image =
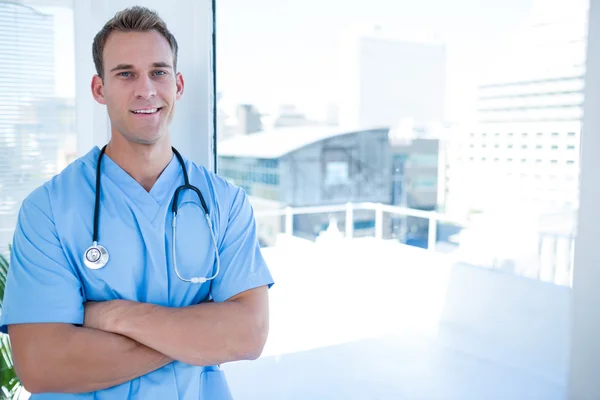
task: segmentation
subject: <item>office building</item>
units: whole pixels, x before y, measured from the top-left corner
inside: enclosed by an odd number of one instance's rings
[[[245,135],[255,133],[260,131],[263,129],[261,119],[261,115],[257,109],[253,105],[249,104],[242,104],[237,107],[237,135]]]
[[[333,127],[295,127],[275,129],[246,136],[239,136],[219,143],[218,171],[220,175],[245,189],[258,209],[271,208],[317,206],[343,204],[349,202],[366,202],[401,205],[432,211],[437,207],[437,139],[416,139],[410,144],[402,145],[391,140],[389,129],[349,130]],[[294,220],[294,234],[312,239],[328,226],[330,214],[317,215],[297,215]],[[357,211],[354,216],[354,229],[357,235],[374,233],[375,217],[372,211]],[[421,221],[409,219],[408,224],[403,225],[414,237],[427,238],[426,228]],[[401,222],[394,224],[389,215],[385,215],[384,230],[386,237],[399,237]],[[268,243],[280,229],[281,223],[271,227],[273,237],[261,239]],[[344,213],[333,215],[340,224],[344,223]]]
[[[455,213],[464,215],[475,212],[525,208],[537,213],[544,213],[576,209],[578,205],[578,186],[580,139],[585,79],[585,56],[587,17],[587,1],[554,1],[550,5],[546,2],[535,2],[534,24],[516,36],[491,64],[478,91],[477,121],[473,124],[457,126],[449,144],[449,205]]]
[[[393,127],[405,119],[411,119],[418,123],[439,123],[445,120],[444,110],[446,79],[446,50],[444,45],[431,41],[409,41],[390,37],[380,31],[376,31],[368,34],[349,35],[343,47],[340,69],[340,126],[357,126],[361,128],[386,127]]]

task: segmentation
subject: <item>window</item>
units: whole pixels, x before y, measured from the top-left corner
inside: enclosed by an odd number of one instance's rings
[[[44,2],[46,7],[31,6],[17,2],[0,2],[0,61],[4,68],[0,83],[0,253],[5,253],[12,238],[18,211],[24,198],[32,191],[58,173],[76,158],[74,66],[73,61],[73,10],[64,7],[65,1],[59,6],[51,7],[52,2]]]
[[[518,364],[550,393],[559,389],[535,375],[536,355],[555,351],[558,345],[547,341],[527,342],[526,337],[545,337],[554,320],[526,305],[547,304],[544,299],[563,297],[552,292],[553,286],[569,286],[573,266],[569,257],[574,231],[563,245],[539,238],[538,222],[563,212],[564,199],[577,200],[577,184],[564,184],[563,175],[577,173],[578,151],[562,154],[569,144],[578,148],[580,106],[558,107],[557,101],[579,101],[585,84],[581,76],[566,76],[561,66],[583,63],[565,48],[584,46],[585,13],[571,25],[549,23],[564,15],[578,15],[572,1],[519,1],[480,3],[465,0],[418,2],[383,0],[375,2],[278,0],[218,0],[217,5],[217,115],[223,131],[236,133],[243,122],[237,113],[240,104],[252,104],[262,124],[261,132],[217,137],[228,145],[251,144],[243,149],[279,155],[278,168],[255,171],[278,175],[280,199],[260,209],[263,199],[255,184],[249,201],[256,206],[257,222],[274,218],[273,236],[279,239],[264,254],[281,278],[271,297],[273,329],[260,367],[229,364],[232,394],[260,399],[349,397],[435,398],[440,392],[409,388],[410,380],[382,388],[380,382],[401,380],[405,372],[397,362],[374,366],[369,348],[379,348],[390,360],[400,360],[407,343],[397,332],[432,330],[438,337],[467,343],[474,357],[487,360],[475,366]],[[469,304],[493,305],[499,298],[494,291],[459,291],[482,285],[500,290],[508,303],[525,305],[514,312],[493,315],[491,329],[469,311]],[[532,319],[527,313],[535,311],[536,325],[525,335],[484,334]],[[307,268],[326,272],[312,281],[316,292],[325,294],[316,300],[301,299]],[[376,285],[366,285],[365,300],[356,301],[354,277],[365,275],[365,271],[376,271]],[[440,215],[431,233],[428,219],[396,214],[404,210],[433,210]],[[301,382],[277,362],[280,355],[288,360],[289,371],[311,367]],[[496,398],[502,389],[495,381],[481,389],[480,398]],[[443,396],[456,399],[473,397],[472,387],[457,394],[451,384]],[[341,365],[368,365],[372,370],[358,378]],[[440,274],[437,262],[456,263],[457,274]],[[314,334],[302,327],[320,326],[335,314],[335,324]],[[385,321],[372,312],[375,303],[383,315],[397,315],[402,323]],[[502,358],[480,350],[490,344],[502,349]],[[544,294],[526,280],[545,280]],[[326,147],[339,149],[339,157],[324,157]],[[552,371],[563,371],[564,364],[550,362]],[[460,377],[467,387],[478,377]],[[252,377],[252,382],[244,381],[240,370]],[[517,351],[534,345],[531,354]],[[410,256],[411,263],[393,262]],[[426,305],[416,312],[412,304]],[[454,216],[461,224],[446,222]],[[510,275],[521,276],[515,285]],[[434,377],[430,386],[440,389]]]
[[[348,162],[329,162],[326,167],[326,172],[325,185],[343,185],[347,184],[349,179],[348,168]]]
[[[412,188],[416,190],[422,191],[426,191],[435,190],[437,186],[437,177],[424,177],[420,178],[416,178],[412,183]]]
[[[438,154],[415,153],[411,155],[410,154],[409,159],[410,165],[413,167],[428,167],[430,168],[438,166]]]

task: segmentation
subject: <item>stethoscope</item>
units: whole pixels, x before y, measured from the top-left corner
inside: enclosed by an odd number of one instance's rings
[[[179,279],[186,282],[195,283],[204,283],[215,278],[218,275],[220,267],[220,260],[216,240],[207,206],[202,194],[198,188],[190,184],[186,168],[182,157],[176,149],[172,148],[173,153],[175,154],[182,169],[184,177],[184,185],[178,187],[175,191],[172,207],[173,218],[172,221],[172,258],[175,271]],[[210,232],[215,253],[216,265],[216,272],[210,278],[200,277],[183,278],[178,271],[176,255],[176,231],[178,204],[178,198],[180,193],[185,189],[189,189],[193,191],[198,195]],[[102,268],[108,263],[109,257],[107,249],[98,243],[98,232],[100,201],[101,177],[101,162],[106,148],[106,144],[101,150],[97,162],[94,215],[93,238],[93,244],[85,252],[83,257],[85,265],[89,268],[94,270]]]

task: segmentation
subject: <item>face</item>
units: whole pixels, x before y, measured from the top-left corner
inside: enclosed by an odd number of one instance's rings
[[[104,79],[94,75],[92,82],[92,91],[95,99],[100,103],[106,105],[113,135],[120,135],[129,142],[148,145],[154,144],[168,135],[170,123],[174,114],[175,102],[183,96],[184,83],[181,74],[175,72],[173,67],[174,61],[173,54],[167,40],[158,31],[148,32],[112,32],[106,41],[103,53]]]

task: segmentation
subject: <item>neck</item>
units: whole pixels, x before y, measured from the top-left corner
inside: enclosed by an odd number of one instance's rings
[[[170,162],[173,156],[172,150],[168,136],[154,144],[150,145],[132,143],[117,135],[113,135],[106,148],[105,153],[110,158],[141,185],[145,190],[149,192],[163,171]]]

